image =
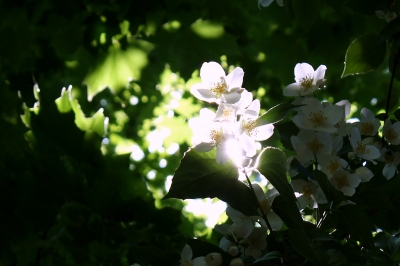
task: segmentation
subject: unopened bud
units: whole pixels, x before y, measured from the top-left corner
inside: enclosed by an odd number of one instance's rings
[[[228,251],[229,254],[234,257],[234,256],[238,255],[239,251],[238,252],[238,247],[236,246],[231,246]]]
[[[222,264],[222,258],[220,254],[218,253],[211,253],[207,255],[204,260],[206,262],[207,266],[221,266]]]
[[[356,157],[355,153],[354,152],[350,152],[348,153],[348,157],[350,160],[354,160]]]
[[[239,258],[234,258],[232,261],[231,259],[230,266],[242,266],[244,265],[243,261]]]

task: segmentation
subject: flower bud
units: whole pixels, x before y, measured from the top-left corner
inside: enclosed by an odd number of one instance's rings
[[[348,157],[350,160],[354,160],[356,157],[355,153],[354,152],[350,152],[348,153]]]
[[[239,258],[234,258],[232,261],[231,259],[230,266],[242,266],[244,265],[243,261]]]
[[[238,247],[236,246],[231,246],[228,251],[229,254],[234,257],[234,256],[238,255],[239,251],[238,252]]]
[[[207,266],[218,266],[222,265],[222,258],[220,254],[218,253],[211,253],[207,255],[204,260],[206,262]]]

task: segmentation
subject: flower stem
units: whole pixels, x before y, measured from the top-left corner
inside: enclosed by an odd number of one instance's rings
[[[265,221],[270,232],[270,233],[272,236],[277,245],[277,246],[280,251],[280,247],[277,239],[267,218],[267,216],[263,209],[262,208],[260,203],[257,198],[255,191],[247,174],[244,169],[243,172],[249,185],[249,186],[253,193],[254,198],[256,201],[258,205],[258,207],[262,215],[262,217]]]

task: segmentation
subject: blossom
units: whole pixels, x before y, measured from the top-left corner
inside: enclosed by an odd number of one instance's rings
[[[348,171],[342,170],[344,169],[339,169],[339,170],[335,172],[331,178],[329,179],[332,185],[337,189],[343,192],[344,195],[348,196],[352,196],[355,192],[355,188],[360,184],[361,180],[359,176],[355,174],[353,174]]]
[[[304,96],[312,93],[320,87],[325,82],[324,77],[326,69],[327,69],[325,65],[321,65],[314,71],[313,67],[307,63],[298,63],[295,67],[294,71],[296,83],[293,83],[289,85],[284,89],[283,94],[285,96]]]
[[[326,174],[328,178],[332,176],[337,170],[345,168],[348,166],[348,163],[343,159],[333,154],[326,154],[320,156],[318,161],[321,167],[321,170]]]
[[[209,253],[204,259],[205,263],[206,261],[207,266],[218,266],[222,265],[222,258],[221,254],[217,253]]]
[[[390,119],[391,118],[387,118],[384,124],[383,129],[383,135],[388,142],[393,145],[397,145],[400,144],[400,121],[396,122],[393,125],[392,123]]]
[[[267,238],[267,230],[263,227],[254,227],[253,230],[250,235],[241,241],[240,242],[241,245],[246,246],[244,254],[246,254],[246,256],[252,256],[256,259],[260,258],[261,255],[263,250],[267,247],[266,236]]]
[[[372,111],[367,108],[362,108],[361,113],[361,120],[362,121],[353,123],[353,125],[359,128],[361,134],[364,135],[374,136],[377,132],[380,126],[380,122],[379,119],[375,118],[375,116]]]
[[[332,138],[330,134],[322,132],[316,132],[311,130],[307,130],[301,129],[297,136],[292,136],[291,139],[292,145],[295,150],[297,155],[296,157],[301,164],[307,163],[310,161],[323,154],[330,154],[332,149]]]
[[[321,188],[311,181],[307,181],[302,179],[291,180],[291,184],[292,186],[294,191],[302,194],[302,196],[297,198],[300,201],[305,201],[307,206],[311,208],[315,208],[317,204],[318,203],[323,204],[327,202],[327,200],[324,193],[322,192]],[[302,205],[301,203],[300,206]]]
[[[378,18],[383,19],[385,19],[389,24],[389,22],[397,17],[397,14],[394,12],[388,12],[386,15],[383,11],[379,10],[376,10],[375,13],[376,14]]]
[[[204,62],[200,70],[200,76],[202,80],[202,83],[196,83],[191,87],[190,92],[196,97],[201,100],[208,102],[215,102],[219,103],[223,102],[230,103],[235,103],[239,101],[241,96],[242,89],[241,88],[243,80],[244,73],[241,67],[236,67],[231,73],[226,76],[224,71],[221,65],[215,62],[210,62],[208,63]]]
[[[382,154],[379,160],[385,162],[385,165],[382,171],[383,176],[388,180],[392,178],[395,174],[399,172],[397,168],[397,167],[400,162],[400,152],[394,152],[391,150],[386,148],[382,148],[381,152]]]
[[[211,151],[215,146],[217,151],[217,157],[216,159],[218,164],[225,164],[229,159],[228,147],[229,142],[234,141],[232,133],[229,127],[228,128],[229,123],[215,122],[211,120],[215,117],[215,113],[214,113],[208,109],[203,108],[200,112],[200,118],[192,127],[194,134],[194,146],[193,148],[200,152],[206,152]]]
[[[307,129],[324,132],[330,133],[334,133],[337,129],[335,125],[342,117],[344,111],[342,107],[335,105],[328,106],[324,109],[322,105],[317,99],[313,98],[306,98],[302,103],[306,105],[300,108],[301,112],[294,116],[292,120],[299,128]]]
[[[264,192],[260,186],[256,183],[252,183],[252,186],[255,192],[257,198],[260,204],[263,211],[266,215],[269,222],[273,230],[278,230],[282,227],[283,223],[283,222],[280,218],[276,213],[272,211],[272,203],[274,198],[279,195],[278,191],[274,188],[268,190],[265,194]],[[263,227],[267,227],[265,222],[264,219],[259,219],[260,223]]]
[[[189,245],[185,245],[181,253],[181,261],[180,259],[181,266],[207,266],[206,262],[204,260],[204,256],[198,257],[192,260],[192,257],[193,255],[191,247]]]
[[[259,116],[260,108],[260,102],[256,98],[244,112],[239,123],[240,127],[240,132],[239,141],[242,147],[246,152],[246,157],[253,157],[256,153],[256,141],[262,141],[268,139],[273,133],[274,126],[271,124],[259,125],[257,120]]]
[[[353,149],[357,156],[366,160],[368,160],[375,164],[376,164],[376,162],[372,160],[379,158],[377,157],[380,157],[380,153],[378,148],[372,145],[368,145],[369,141],[369,137],[363,140],[361,140],[361,136],[360,131],[357,127],[353,127],[350,137],[350,143]]]
[[[234,258],[232,261],[231,259],[230,266],[243,266],[244,264],[244,262],[239,258]]]
[[[264,7],[268,7],[273,1],[274,0],[258,0],[258,4]],[[284,6],[283,0],[276,0],[277,4],[280,6]]]

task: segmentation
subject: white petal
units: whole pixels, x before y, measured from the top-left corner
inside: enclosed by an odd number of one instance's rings
[[[395,172],[397,167],[389,164],[386,164],[383,169],[382,173],[385,177],[385,178],[389,180],[390,179],[394,176]]]
[[[183,261],[188,260],[186,261],[191,261],[192,257],[192,250],[190,246],[189,245],[185,245],[181,253],[181,260]]]
[[[256,118],[257,118],[259,114],[260,110],[260,101],[257,99],[253,101],[247,109],[246,111],[250,111],[249,114],[253,115],[253,113]]]
[[[344,195],[348,196],[352,196],[355,192],[355,188],[351,187],[342,187],[341,190],[342,191]]]
[[[257,134],[253,136],[252,134],[252,136],[254,140],[258,141],[262,141],[267,139],[272,136],[274,132],[274,128],[273,124],[265,124],[267,125],[263,125],[256,128],[257,132]]]
[[[207,266],[207,265],[204,259],[206,258],[203,255],[202,257],[198,257],[193,260],[193,266]]]
[[[246,156],[249,157],[253,157],[256,153],[256,144],[254,140],[249,136],[246,134],[241,134],[239,139],[241,146],[246,152]]]
[[[219,247],[225,251],[227,252],[230,247],[232,244],[225,236],[223,237],[222,237],[219,243]]]
[[[193,147],[194,149],[200,152],[206,152],[211,151],[214,147],[211,143],[207,143],[203,142]]]
[[[358,168],[357,168],[355,173],[360,177],[361,181],[362,182],[366,182],[370,180],[374,175],[372,171],[366,167],[360,167]]]
[[[350,113],[351,104],[350,103],[348,100],[344,100],[337,102],[336,105],[341,106],[343,107],[345,111],[344,114],[345,112],[345,117],[347,117]]]
[[[229,205],[226,209],[226,214],[230,219],[231,217],[231,220],[235,222],[241,220],[243,216],[244,215],[240,212],[236,210],[230,206]]]
[[[295,179],[297,180],[292,180],[291,183],[292,186],[295,193],[296,192],[301,193],[301,192],[306,185],[307,187],[307,181],[306,181],[302,179]]]
[[[270,5],[273,1],[274,0],[260,0],[258,1],[261,6],[266,7]]]
[[[325,195],[320,187],[318,187],[316,191],[313,195],[317,203],[318,202],[319,204],[323,204],[327,203],[327,199]]]
[[[366,122],[370,121],[372,122],[375,118],[375,116],[373,112],[369,109],[364,107],[365,108],[362,108],[361,112],[360,116],[361,114],[361,120],[362,122]]]
[[[326,67],[325,65],[320,65],[315,71],[314,75],[314,79],[313,83],[316,85],[319,85],[324,78],[325,73],[327,68]]]
[[[300,85],[297,83],[292,83],[284,88],[283,93],[284,96],[298,96],[302,95],[301,92],[302,92],[301,89]]]
[[[217,145],[217,149],[216,160],[218,164],[222,165],[226,164],[229,159],[228,149],[227,145],[222,144],[218,144],[220,145]]]
[[[223,93],[222,96],[225,102],[230,104],[234,104],[238,102],[240,100],[241,96],[240,92],[238,91],[232,91],[228,93]]]
[[[245,108],[249,106],[253,99],[253,94],[245,89],[244,89],[242,93],[241,92],[241,97],[239,101],[234,104],[240,108]]]
[[[243,81],[244,72],[242,68],[238,67],[236,67],[231,73],[227,75],[226,79],[225,79],[227,84],[229,87],[229,89],[236,88],[241,88]]]
[[[283,5],[284,7],[284,3],[283,0],[276,0],[277,4],[282,7]]]
[[[225,72],[220,64],[219,64],[215,62],[208,62],[210,63],[204,62],[200,70],[200,77],[202,78],[202,82],[205,84],[210,85],[210,84],[219,82],[221,77],[225,78]]]
[[[342,107],[336,105],[332,105],[324,109],[324,115],[325,115],[327,119],[327,123],[334,125],[343,117],[344,117],[344,111]]]

